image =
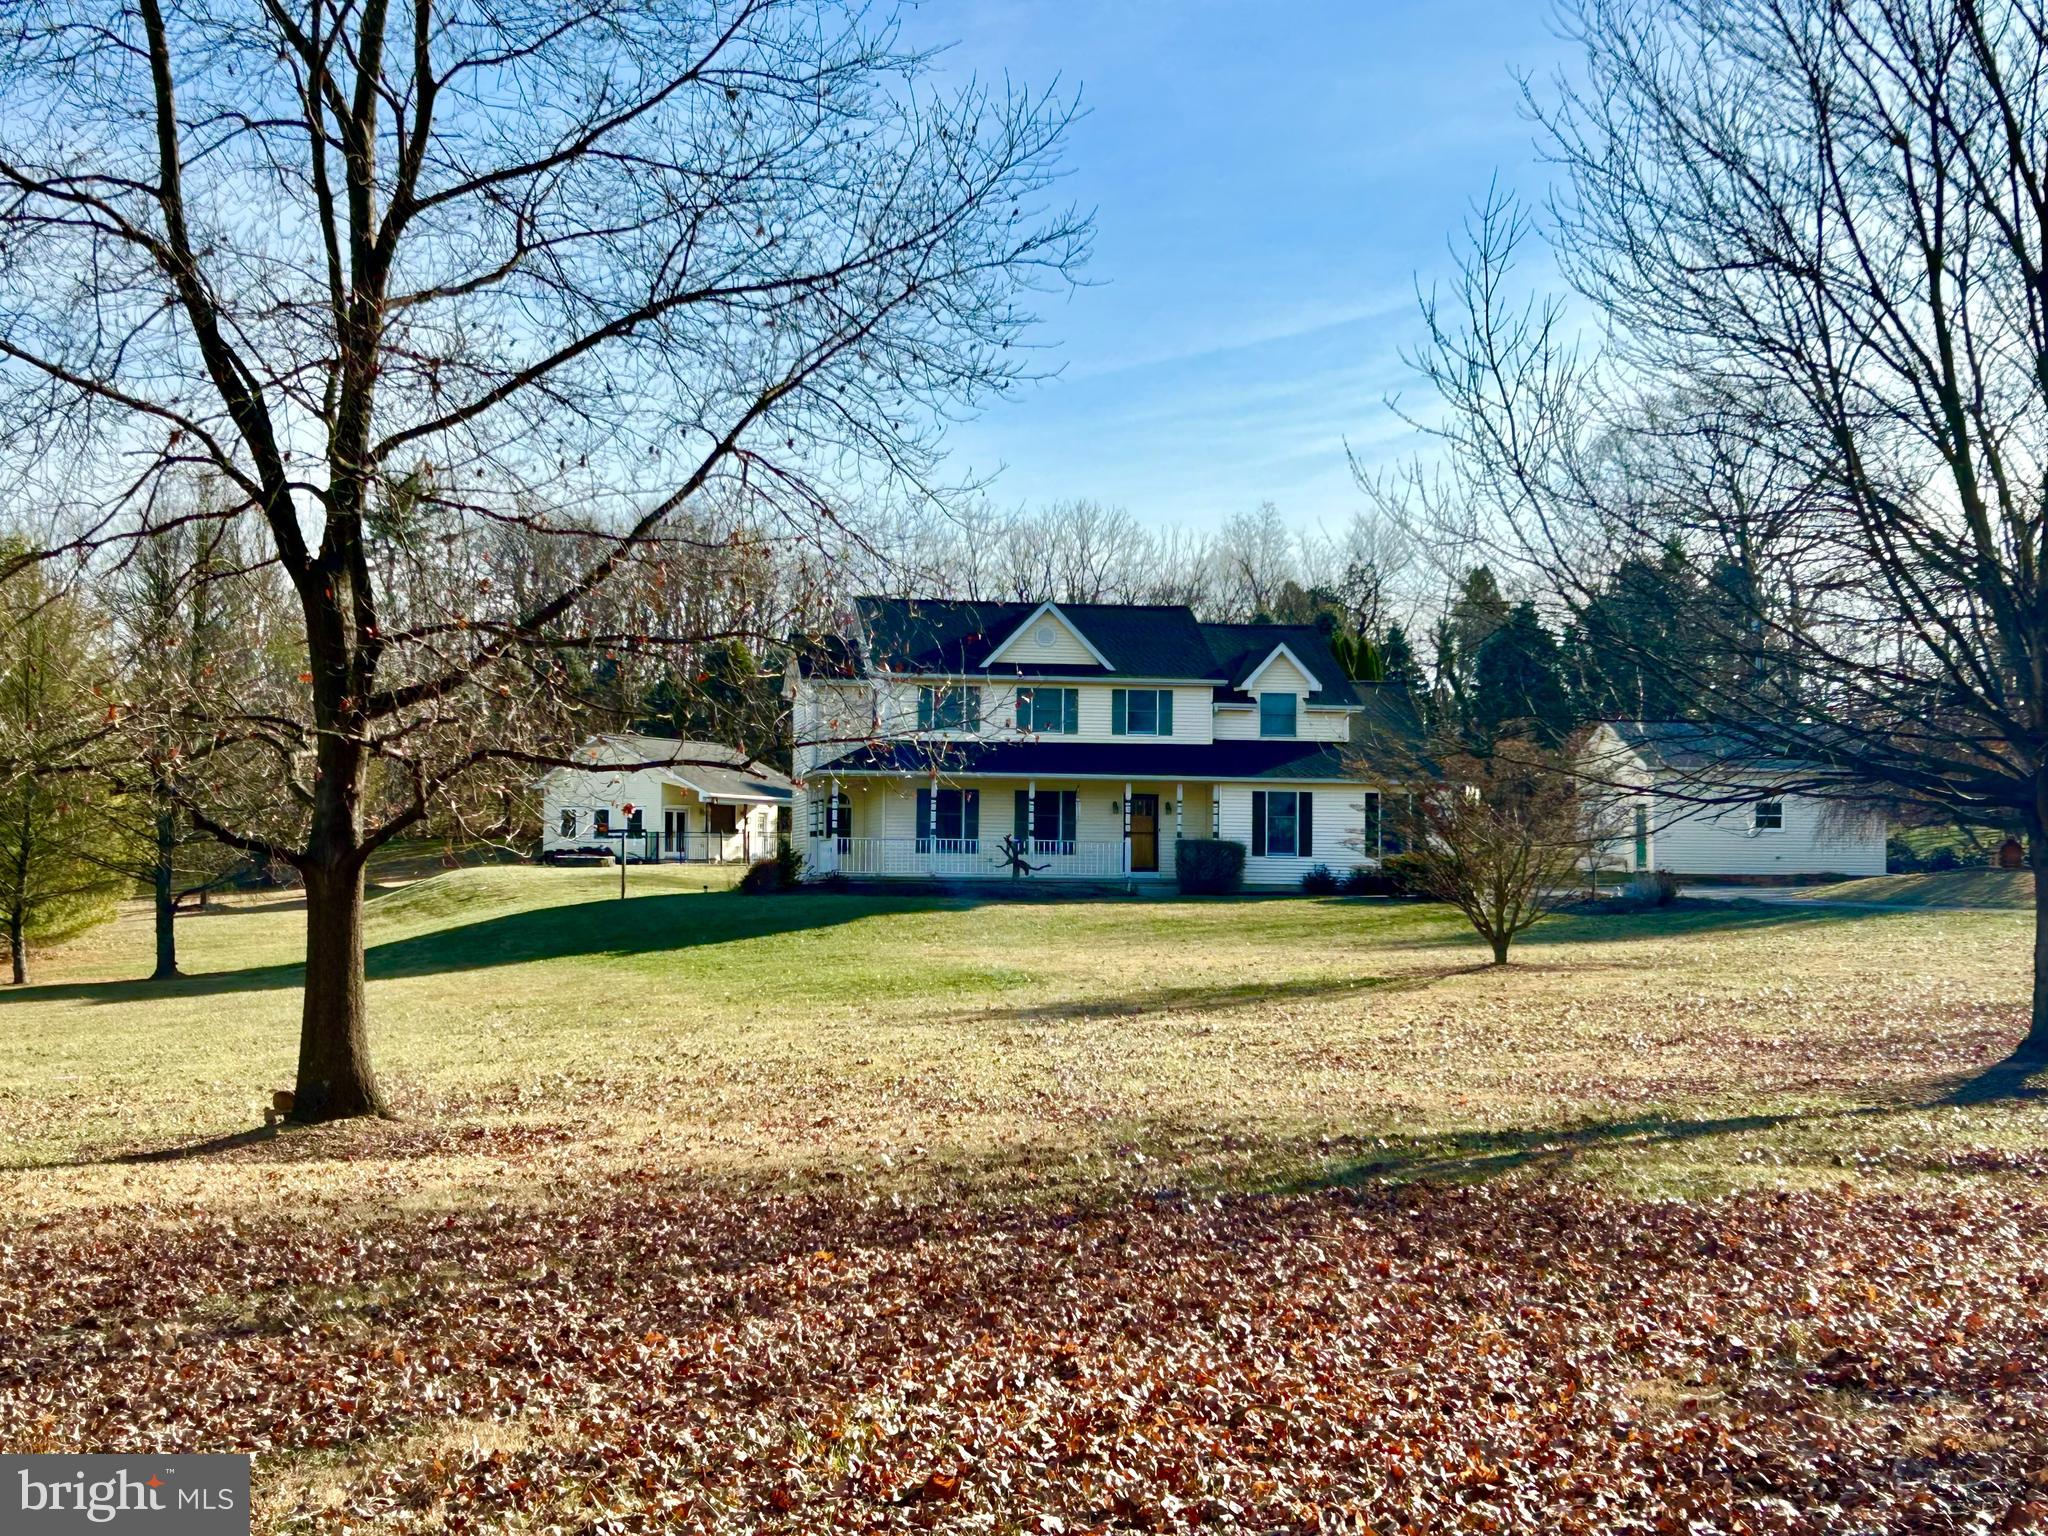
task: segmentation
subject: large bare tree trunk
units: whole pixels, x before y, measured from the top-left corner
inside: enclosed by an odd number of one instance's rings
[[[2015,1060],[2048,1063],[2048,833],[2038,816],[2029,831],[2029,863],[2034,885],[2034,948],[2030,1027],[2028,1033],[2013,1054]]]
[[[307,945],[300,1048],[292,1118],[310,1122],[388,1113],[370,1060],[364,980],[363,864],[353,851],[337,864],[308,863],[303,867],[307,904]]]
[[[388,1113],[371,1062],[368,1039],[364,962],[363,907],[365,858],[358,815],[363,763],[353,745],[330,736],[321,746],[308,851],[300,866],[307,898],[307,945],[300,1048],[292,1119],[309,1122]]]
[[[169,980],[181,976],[177,962],[174,857],[177,839],[176,813],[168,802],[160,799],[155,819],[155,861],[153,871],[154,926],[155,930],[155,965],[150,980]]]

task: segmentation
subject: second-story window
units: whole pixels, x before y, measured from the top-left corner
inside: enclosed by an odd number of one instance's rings
[[[919,689],[918,728],[922,731],[979,731],[981,724],[981,689],[975,686],[949,685],[925,685]]]
[[[1017,691],[1017,726],[1023,731],[1047,734],[1073,734],[1078,732],[1078,689],[1050,687],[1020,687]]]
[[[1294,738],[1297,734],[1297,714],[1298,700],[1296,694],[1267,692],[1259,694],[1259,735],[1264,738]]]
[[[1173,693],[1167,689],[1116,689],[1112,697],[1112,735],[1171,737],[1173,733]]]

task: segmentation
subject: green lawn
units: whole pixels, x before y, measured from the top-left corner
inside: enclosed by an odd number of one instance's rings
[[[907,1520],[955,1530],[1163,1529],[1215,1524],[1315,1530],[1309,1507],[1372,1515],[1526,1497],[1495,1529],[1601,1529],[1608,1514],[1771,1525],[1750,1495],[1807,1506],[1862,1478],[1861,1529],[1909,1529],[1921,1496],[2012,1509],[2048,1442],[2011,1424],[2048,1425],[2037,1273],[2048,1103],[1993,1069],[2022,1028],[2032,918],[2016,911],[1873,911],[1708,903],[1546,922],[1502,971],[1443,909],[1351,900],[1061,900],[739,895],[715,872],[634,868],[622,903],[615,871],[486,866],[417,880],[370,902],[372,1038],[399,1122],[254,1132],[264,1095],[292,1075],[300,912],[291,898],[240,899],[183,925],[187,981],[150,986],[142,912],[41,961],[41,985],[0,995],[0,1333],[26,1341],[19,1367],[0,1360],[0,1446],[257,1447],[260,1530],[598,1529],[806,1530]],[[1897,1437],[1878,1387],[1839,1385],[1859,1363],[1941,1379]],[[1688,1446],[1739,1444],[1757,1463],[1739,1474],[1670,1461]],[[1594,1519],[1580,1479],[1612,1474],[1623,1491]],[[1417,1449],[1392,1482],[1378,1434]],[[1494,1419],[1482,1452],[1458,1427]],[[1924,1440],[1963,1448],[1901,1463]]]
[[[1889,875],[1850,880],[1801,889],[1800,895],[1819,899],[1882,903],[1904,907],[1961,907],[2032,911],[2034,897],[2033,878],[2029,871],[1979,868],[1934,873]]]
[[[1227,1182],[1525,1157],[1524,1146],[1565,1148],[1570,1165],[1660,1190],[1838,1176],[1838,1160],[1909,1134],[1936,1149],[2031,1136],[2033,1120],[1937,1102],[2007,1047],[2019,1017],[2028,929],[2019,915],[1819,913],[1701,905],[1637,917],[1554,919],[1524,942],[1506,971],[1488,969],[1470,935],[1441,908],[1334,900],[1028,902],[940,897],[741,896],[722,870],[634,869],[621,902],[615,872],[505,866],[455,871],[371,899],[370,991],[377,1061],[408,1130],[362,1127],[293,1135],[374,1158],[379,1136],[456,1124],[531,1125],[628,1159],[651,1145],[703,1169],[839,1172],[906,1145],[923,1149],[894,1176],[1067,1182],[1110,1174],[1132,1146],[1188,1175]],[[183,925],[188,980],[166,986],[117,979],[146,965],[141,913],[43,963],[43,985],[0,997],[0,1122],[17,1168],[85,1161],[38,1182],[85,1196],[105,1185],[97,1157],[163,1150],[246,1129],[293,1070],[301,914],[292,898],[226,906]],[[211,1164],[201,1179],[168,1163],[156,1171],[201,1199],[264,1198]],[[469,1176],[460,1159],[445,1182],[407,1158],[401,1176],[423,1200]]]

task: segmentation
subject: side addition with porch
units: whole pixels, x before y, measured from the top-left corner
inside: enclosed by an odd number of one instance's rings
[[[792,796],[790,778],[730,746],[627,733],[595,735],[574,753],[579,766],[554,768],[542,777],[542,860],[607,853],[634,862],[746,862],[771,856],[777,845],[779,824]]]

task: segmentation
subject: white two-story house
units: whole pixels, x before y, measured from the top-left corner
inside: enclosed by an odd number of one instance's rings
[[[1130,882],[1173,879],[1177,840],[1221,837],[1246,846],[1248,885],[1291,886],[1317,863],[1339,870],[1377,864],[1383,849],[1383,812],[1394,786],[1360,764],[1365,722],[1413,721],[1405,691],[1350,680],[1317,629],[1293,626],[1200,624],[1185,606],[930,601],[860,597],[843,633],[803,663],[792,681],[796,792],[793,820],[811,877],[1015,878],[1009,851],[1020,850],[1030,878]]]

